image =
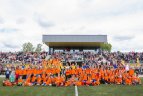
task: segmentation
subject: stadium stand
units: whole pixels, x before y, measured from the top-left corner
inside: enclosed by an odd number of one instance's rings
[[[96,86],[102,84],[115,84],[130,85],[134,85],[141,84],[141,80],[137,75],[143,73],[142,69],[143,53],[131,52],[126,53],[118,52],[112,52],[102,51],[100,50],[101,44],[106,43],[107,43],[107,35],[43,35],[43,42],[49,46],[49,52],[43,52],[39,53],[33,52],[16,52],[14,53],[10,52],[6,53],[2,52],[0,54],[0,73],[4,72],[6,78],[3,82],[3,85],[6,86],[18,85],[19,86],[32,86],[36,85],[47,86],[85,86],[83,85],[90,86]],[[56,51],[59,50],[61,51]],[[89,50],[91,51],[86,51]]]

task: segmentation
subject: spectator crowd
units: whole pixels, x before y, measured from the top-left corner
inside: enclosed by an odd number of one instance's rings
[[[105,52],[56,52],[52,54],[52,58],[53,56],[55,57],[56,55],[56,57],[61,59],[65,61],[71,60],[75,61],[76,60],[85,60],[83,61],[88,62],[95,63],[95,62],[97,58],[97,57],[101,56],[102,53],[102,57],[103,57],[107,60],[111,62],[115,61],[114,60],[114,59],[119,60],[123,60],[127,63],[133,63],[142,62],[143,60],[143,53],[133,52],[124,53],[118,52],[111,52],[113,53]],[[45,59],[48,54],[47,52],[35,53],[37,52],[26,52],[28,53],[20,52],[0,52],[0,62],[6,64],[24,63],[38,64],[41,63],[42,59]]]
[[[19,86],[32,86],[36,85],[51,86],[70,86],[75,85],[80,86],[85,85],[90,86],[90,85],[94,86],[102,84],[113,84],[134,85],[141,84],[141,81],[138,76],[134,71],[127,63],[140,63],[143,59],[143,53],[139,53],[131,52],[127,53],[115,52],[111,53],[107,52],[55,52],[51,55],[49,56],[47,52],[35,53],[37,52],[30,52],[26,53],[20,52],[13,53],[9,52],[10,53],[5,53],[1,52],[0,55],[0,60],[1,64],[6,64],[6,70],[5,72],[6,78],[3,82],[3,85],[6,86],[18,85]],[[19,64],[14,64],[17,63]]]
[[[26,64],[27,63],[36,64],[41,63],[42,59],[46,59],[45,58],[47,55],[47,53],[45,52],[38,53],[34,52],[26,52],[28,53],[21,52],[0,52],[0,62],[4,64],[10,64],[21,63]]]

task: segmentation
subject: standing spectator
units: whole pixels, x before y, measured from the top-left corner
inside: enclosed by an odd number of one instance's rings
[[[6,79],[9,79],[10,73],[10,72],[9,68],[7,68],[5,73]]]
[[[2,70],[3,68],[1,64],[0,65],[0,76],[2,74]]]
[[[129,64],[126,64],[125,66],[125,70],[128,71],[129,71]]]
[[[16,72],[12,71],[9,77],[10,77],[10,82],[13,83],[15,82],[15,73]]]

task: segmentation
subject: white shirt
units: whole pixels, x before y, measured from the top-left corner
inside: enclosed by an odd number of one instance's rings
[[[128,71],[129,71],[129,65],[128,64],[125,66],[125,70]]]

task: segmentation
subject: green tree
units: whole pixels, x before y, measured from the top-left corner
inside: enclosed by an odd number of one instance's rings
[[[23,52],[33,52],[34,50],[33,44],[29,42],[25,43],[24,43],[22,47]]]
[[[42,51],[42,44],[37,44],[37,46],[35,50],[35,52],[39,52],[38,53]]]
[[[101,45],[101,49],[107,51],[111,52],[112,46],[110,43],[102,43]]]

